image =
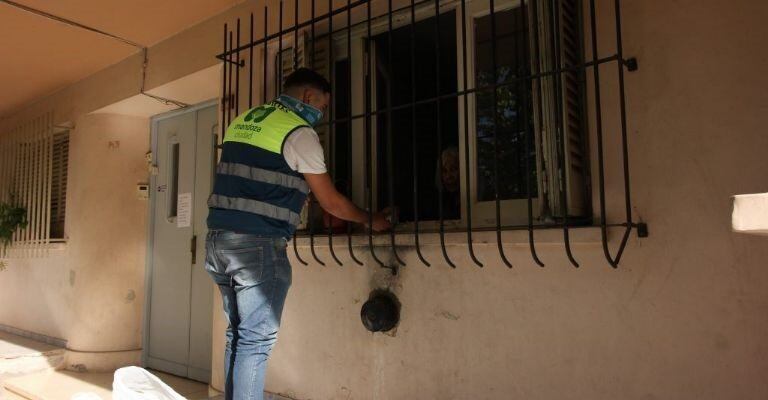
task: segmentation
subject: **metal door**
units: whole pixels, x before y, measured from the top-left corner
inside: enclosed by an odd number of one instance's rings
[[[186,110],[155,117],[152,122],[153,161],[157,171],[152,180],[152,202],[150,242],[150,256],[148,274],[148,305],[144,356],[145,364],[150,368],[205,382],[210,381],[212,305],[213,284],[203,269],[207,210],[206,201],[210,192],[213,174],[214,140],[217,124],[216,105],[207,104]]]

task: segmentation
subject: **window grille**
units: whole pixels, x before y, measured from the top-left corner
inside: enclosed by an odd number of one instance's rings
[[[636,70],[636,61],[622,52],[620,0],[613,1],[615,53],[605,56],[585,51],[584,41],[597,48],[595,0],[410,0],[393,4],[393,0],[348,0],[344,6],[320,10],[313,0],[296,0],[265,7],[257,23],[251,13],[248,27],[249,39],[241,42],[241,20],[237,19],[234,30],[224,25],[223,52],[217,56],[223,64],[222,123],[222,138],[229,122],[240,112],[240,90],[248,90],[248,108],[253,107],[254,83],[261,86],[261,102],[278,93],[283,77],[299,66],[312,67],[330,79],[332,104],[317,129],[326,152],[326,159],[336,186],[365,210],[401,206],[401,219],[390,232],[381,234],[368,230],[356,231],[351,224],[338,225],[315,204],[306,207],[299,235],[309,237],[311,255],[318,264],[326,265],[315,253],[315,236],[326,235],[332,259],[342,266],[333,245],[334,237],[346,237],[347,249],[354,263],[362,264],[352,244],[352,236],[367,235],[368,250],[377,264],[386,266],[375,250],[374,236],[387,234],[395,263],[403,265],[394,236],[412,234],[421,263],[431,265],[421,252],[419,236],[430,231],[439,234],[444,262],[456,267],[445,247],[445,232],[466,231],[467,249],[475,265],[482,267],[473,249],[473,231],[494,230],[499,254],[506,266],[513,267],[504,252],[501,232],[508,230],[527,230],[531,255],[537,265],[545,266],[536,253],[535,230],[562,229],[564,248],[572,265],[579,266],[570,244],[570,230],[592,226],[600,227],[604,254],[610,266],[617,267],[633,228],[643,237],[647,232],[645,224],[632,221],[624,84],[624,70]],[[617,135],[621,144],[624,221],[607,222],[603,134]],[[620,129],[603,132],[600,85],[608,83],[617,86]],[[597,171],[591,171],[587,143],[589,112],[595,121]],[[599,215],[593,221],[590,174],[596,175]],[[608,229],[623,230],[618,249],[612,254],[608,244]],[[600,78],[600,69],[612,68],[611,79]],[[292,23],[285,27],[287,5],[293,13]],[[276,16],[280,24],[275,31],[266,23]],[[260,66],[253,60],[254,50],[260,50]],[[294,250],[299,261],[305,263],[294,240]],[[587,105],[588,84],[595,93]],[[299,10],[310,10],[311,15],[299,16]]]
[[[64,229],[66,209],[66,195],[69,143],[69,133],[53,127],[53,113],[47,113],[16,128],[0,137],[0,200],[26,209],[28,226],[15,232],[10,247],[0,249],[0,258],[24,258],[45,256],[49,244],[65,240]]]

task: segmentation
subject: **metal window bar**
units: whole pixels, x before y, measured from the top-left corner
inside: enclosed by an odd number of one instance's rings
[[[249,61],[248,63],[249,67],[248,90],[248,109],[253,108],[253,72],[254,74],[253,56],[254,46],[250,46],[248,52],[249,50]],[[253,13],[250,13],[249,18],[249,36],[251,44],[254,40],[254,17]]]
[[[478,260],[474,252],[472,234],[472,230],[471,181],[470,157],[469,129],[469,95],[466,93],[461,96],[463,101],[463,117],[464,139],[465,177],[465,211],[467,223],[467,247],[471,260],[479,267],[484,267],[483,263]],[[466,44],[467,40],[467,21],[466,0],[461,0],[461,15],[462,21],[461,26],[462,44],[462,60],[463,68],[467,68],[468,63],[467,48]],[[464,70],[462,74],[462,90],[468,90],[468,73]],[[412,12],[412,24],[416,24],[415,23]]]
[[[347,123],[349,130],[347,191],[352,194],[353,121],[362,120],[365,208],[373,211],[374,182],[383,187],[374,177],[373,132],[372,119],[386,113],[387,141],[386,145],[388,205],[394,207],[395,190],[393,165],[392,116],[395,111],[410,109],[411,119],[413,177],[412,194],[414,243],[419,260],[426,266],[431,266],[421,252],[420,234],[439,233],[442,254],[447,264],[455,267],[446,249],[442,187],[438,184],[438,229],[420,228],[418,162],[416,118],[420,106],[433,105],[437,112],[436,124],[440,132],[440,102],[461,98],[463,115],[465,193],[463,207],[467,246],[471,261],[482,268],[474,252],[472,232],[495,231],[499,257],[508,268],[512,266],[504,251],[502,231],[527,230],[531,258],[540,266],[544,266],[536,251],[535,230],[561,228],[566,256],[575,267],[579,266],[571,249],[570,230],[594,225],[582,223],[590,219],[570,217],[568,206],[569,181],[565,169],[567,146],[563,117],[563,74],[576,72],[584,76],[587,69],[592,69],[594,91],[592,108],[586,105],[586,96],[581,97],[582,109],[595,114],[599,223],[603,253],[610,266],[616,268],[626,247],[631,230],[636,229],[641,237],[647,235],[646,224],[633,221],[631,209],[624,68],[636,70],[636,60],[623,57],[620,0],[614,0],[616,51],[613,55],[598,57],[595,0],[588,0],[591,52],[591,60],[586,61],[584,46],[580,46],[581,62],[566,64],[562,57],[561,7],[563,0],[520,0],[522,30],[531,69],[523,68],[511,78],[499,83],[497,72],[497,49],[496,8],[494,0],[487,0],[490,15],[492,84],[470,86],[468,76],[467,1],[412,0],[405,6],[393,10],[392,0],[387,0],[386,12],[373,16],[373,0],[349,0],[337,8],[329,1],[327,13],[316,15],[315,0],[294,0],[294,25],[283,28],[283,1],[279,1],[278,30],[271,33],[268,28],[269,6],[264,6],[262,38],[255,39],[253,14],[249,20],[249,43],[240,44],[240,19],[234,33],[225,23],[223,52],[215,56],[224,62],[222,93],[222,140],[233,109],[238,115],[240,91],[239,69],[246,65],[239,52],[249,51],[249,109],[252,105],[253,47],[263,46],[262,101],[267,101],[269,42],[277,41],[276,95],[282,87],[282,47],[284,34],[294,34],[293,68],[299,67],[299,35],[308,29],[311,33],[311,53],[309,65],[314,63],[317,25],[322,25],[329,44],[329,80],[334,81],[333,35],[346,34],[347,56],[352,60],[352,26],[360,26],[364,31],[363,99],[358,99],[364,106],[364,113],[353,113],[352,67],[348,79],[348,116],[337,117],[332,103],[327,121],[317,127],[329,127],[328,140],[332,141],[338,123]],[[500,191],[497,91],[508,87],[515,91],[522,104],[522,137],[524,145],[526,224],[503,224]],[[386,106],[372,105],[372,85],[376,82],[372,65],[372,21],[386,18],[388,68],[392,79],[393,15],[410,11],[410,62],[412,89],[410,102],[392,105],[392,81],[387,81]],[[470,98],[488,92],[492,96],[493,144],[494,227],[473,226],[472,177],[471,159]],[[615,63],[618,73],[620,139],[625,212],[624,222],[607,222],[604,131],[599,67]],[[433,97],[416,99],[416,49],[415,45],[416,7],[433,3],[435,23],[436,92]],[[461,15],[461,72],[459,89],[451,93],[443,93],[440,88],[440,18],[442,5],[454,5]],[[531,168],[533,164],[537,173],[545,173],[549,179],[558,179],[561,190],[548,196],[559,196],[561,217],[558,223],[534,222]],[[558,171],[544,171],[528,150],[532,140],[537,140],[545,120],[543,98],[550,87],[554,87],[554,136]],[[381,267],[387,267],[374,250],[374,235],[371,216],[366,230],[357,232],[347,223],[347,242],[350,258],[359,265],[364,265],[353,252],[353,236],[366,236],[371,259]],[[608,244],[608,228],[623,228],[624,232],[614,257]],[[397,252],[396,234],[402,233],[394,229],[388,234],[394,262],[406,265]],[[307,231],[312,255],[319,264],[324,265],[315,252],[313,223],[310,215]],[[332,257],[339,265],[343,265],[333,250],[333,223],[329,223],[327,234]],[[299,9],[307,2],[311,8],[311,19],[299,22]],[[334,16],[346,13],[346,25],[334,31]],[[296,238],[306,234],[294,234],[294,252],[301,263],[307,265],[298,252]],[[439,133],[436,137],[438,161],[441,156],[441,139]],[[542,36],[548,38],[547,54],[542,53]],[[358,9],[364,17],[354,22],[351,14]],[[545,68],[539,62],[540,57],[552,58]],[[548,18],[548,24],[539,24],[539,18]],[[438,167],[438,177],[442,179],[442,167]],[[579,10],[577,18],[587,21]],[[547,198],[539,193],[539,203]],[[578,8],[583,8],[582,1],[577,1]],[[539,29],[549,29],[545,36]],[[328,153],[337,150],[331,145]],[[236,31],[237,42],[232,41]]]
[[[351,44],[352,38],[352,33],[351,0],[347,0],[347,13],[346,32],[347,56],[350,61],[350,73],[348,77],[347,106],[349,115],[352,115],[352,98],[353,96],[351,67],[352,53],[352,48]],[[351,119],[347,123],[349,133],[348,142],[349,143],[347,155],[347,179],[346,186],[348,195],[351,196],[353,188],[352,183],[352,177],[353,171],[352,166],[353,150],[353,124]],[[352,224],[347,221],[347,239],[348,251],[351,259],[361,267],[365,264],[354,255],[352,241]],[[313,36],[315,29],[314,24],[312,24],[312,28]],[[312,1],[312,7],[314,10],[314,1]]]
[[[320,266],[325,266],[325,263],[319,259],[315,250],[314,241],[314,220],[312,216],[315,201],[314,200],[314,196],[311,192],[308,198],[308,229],[310,244],[311,255]],[[295,27],[294,32],[294,43],[298,44],[297,40],[298,32],[298,10],[299,4],[298,0],[295,0],[296,14],[296,18],[294,22]],[[329,75],[332,76],[332,68],[333,58],[330,56],[328,69],[329,71]],[[328,22],[331,32],[333,22],[331,13],[329,12]],[[333,125],[330,125],[327,137],[326,138],[330,140],[332,133]],[[332,10],[332,1],[328,2],[329,11]],[[330,36],[328,37],[330,50],[332,49],[332,45]],[[332,232],[329,230],[329,242],[332,241]],[[315,41],[312,37],[312,48],[314,49],[315,45]],[[298,64],[294,60],[294,66],[298,66]],[[332,120],[332,114],[329,119]],[[330,107],[332,112],[332,107]]]
[[[392,0],[388,0],[387,5],[387,46],[388,78],[386,84],[386,106],[387,110],[386,114],[387,122],[387,141],[386,145],[387,167],[388,205],[393,215],[396,214],[394,199],[395,198],[393,149],[392,116],[392,88],[394,76],[393,75],[393,54],[392,45],[393,39],[392,35],[393,23],[393,10]],[[406,263],[402,260],[397,251],[397,247],[395,241],[395,231],[394,226],[390,231],[390,243],[393,257],[397,263],[406,267]],[[392,224],[396,224],[395,220]]]
[[[528,224],[528,239],[531,256],[535,263],[542,268],[546,265],[540,260],[536,251],[533,224],[533,208],[531,190],[531,183],[530,174],[526,174],[526,205]],[[523,122],[525,155],[525,170],[530,172],[530,153],[526,150],[530,147],[534,124],[531,124],[529,118],[524,118]],[[535,82],[525,82],[520,82],[523,86],[522,91],[524,115],[533,115],[529,112],[531,105],[531,91],[537,86]],[[521,6],[526,12],[521,13],[523,19],[522,26],[529,27],[528,15],[525,0],[521,0]],[[524,29],[524,44],[529,44],[528,29]],[[538,59],[538,48],[534,45],[535,59]],[[529,73],[525,69],[520,75],[524,76]],[[536,109],[541,113],[541,104],[539,103]],[[540,100],[540,96],[536,97]],[[541,121],[541,116],[538,121]],[[536,71],[538,74],[538,67]]]
[[[234,114],[235,116],[239,115],[240,91],[240,67],[241,63],[240,56],[240,52],[235,53],[236,65],[239,67],[235,69],[235,98],[234,96],[235,110]],[[239,17],[236,22],[236,44],[238,48],[240,45],[241,25]]]
[[[335,65],[334,48],[332,35],[327,35],[328,45],[328,71],[331,93],[331,99],[334,99],[335,91],[334,92],[335,82]],[[334,217],[329,214],[327,223],[328,247],[331,255],[334,260],[340,267],[344,265],[339,259],[335,252],[333,242]],[[327,141],[329,142],[328,149],[329,159],[334,161],[335,145],[335,134],[337,133],[332,125],[328,131]],[[334,120],[334,107],[329,106],[328,115],[330,121]],[[335,183],[337,180],[336,167],[331,170],[331,177]],[[333,31],[333,18],[329,17],[328,21],[329,27],[329,31]],[[329,15],[331,14],[333,2],[329,0],[328,4],[329,8]],[[315,37],[312,37],[312,44],[314,54]],[[298,0],[297,1],[298,8]]]
[[[446,262],[450,267],[455,269],[456,265],[449,257],[445,244],[444,210],[443,197],[443,187],[442,182],[443,178],[442,157],[443,145],[442,147],[441,107],[442,99],[438,99],[435,103],[436,109],[436,139],[438,163],[438,181],[441,182],[438,186],[438,203],[439,225],[439,234],[441,251]],[[441,62],[440,55],[440,0],[434,0],[435,16],[435,31],[434,36],[435,44],[435,63],[436,69],[435,73],[436,85],[436,96],[441,96],[441,75],[440,66]],[[493,0],[491,0],[491,8],[493,3]]]
[[[369,210],[368,237],[368,246],[372,259],[381,267],[386,267],[384,263],[378,258],[374,250],[373,239],[373,195],[372,184],[374,180],[374,173],[372,163],[373,156],[372,125],[372,85],[374,81],[373,77],[372,42],[372,5],[370,0],[366,4],[366,30],[367,34],[365,42],[365,84],[364,92],[365,96],[365,143],[364,147],[366,177],[365,181],[366,186],[367,208]]]
[[[562,91],[562,74],[555,74],[554,79],[555,105],[555,141],[557,148],[556,153],[559,177],[562,188],[559,192],[562,210],[562,220],[563,236],[566,254],[568,259],[573,266],[579,268],[578,262],[574,259],[570,244],[568,197],[568,183],[565,168],[565,153],[567,144],[564,129],[562,104],[563,100]],[[547,17],[549,20],[554,32],[559,33],[560,23],[560,1],[552,0],[548,9]],[[561,42],[559,34],[550,34],[550,49],[552,58],[557,66],[562,65],[561,60]]]
[[[412,153],[413,176],[418,176],[417,128],[416,115],[417,117],[416,92],[416,76],[415,72],[416,68],[416,38],[415,27],[416,23],[415,8],[415,0],[410,0],[410,36],[411,42],[410,51],[411,63],[410,67],[411,79],[411,117]],[[413,179],[413,197],[412,195],[414,213],[413,232],[416,251],[418,257],[425,266],[430,267],[431,265],[424,257],[421,251],[419,237],[419,190],[418,179]],[[471,230],[468,230],[468,234],[471,235]]]
[[[494,144],[493,159],[494,194],[497,247],[502,261],[508,268],[512,268],[512,265],[504,253],[501,231],[501,207],[499,193],[499,186],[498,159],[499,155],[498,136],[498,125],[499,123],[497,93],[499,88],[494,87],[492,93],[493,121],[493,140]],[[495,11],[495,5],[494,0],[490,0],[491,37],[492,47],[491,53],[492,65],[492,81],[495,86],[498,83],[497,72],[497,39]]]

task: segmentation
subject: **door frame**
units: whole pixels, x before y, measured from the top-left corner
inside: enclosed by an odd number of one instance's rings
[[[213,99],[192,106],[166,112],[150,117],[150,152],[151,158],[149,168],[154,172],[150,173],[149,185],[147,237],[145,260],[144,301],[142,320],[142,343],[141,364],[144,368],[148,365],[149,351],[149,346],[151,303],[153,266],[154,234],[156,212],[153,194],[157,178],[157,174],[153,171],[157,166],[157,130],[159,122],[166,119],[176,117],[187,113],[194,112],[213,106],[218,106],[220,103],[220,99]],[[218,124],[222,124],[219,119]],[[220,113],[217,114],[220,119]]]

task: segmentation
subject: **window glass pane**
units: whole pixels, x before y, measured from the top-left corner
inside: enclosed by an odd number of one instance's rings
[[[334,126],[333,176],[334,175],[337,188],[340,192],[348,196],[352,196],[348,191],[348,185],[351,179],[350,172],[350,143],[351,122],[344,119],[350,117],[350,98],[349,93],[350,63],[348,59],[335,61],[334,92],[334,97],[332,100],[334,104],[334,119],[339,121]]]
[[[429,101],[440,95],[451,94],[457,92],[456,17],[455,10],[440,14],[439,37],[436,41],[436,16],[416,22],[414,41],[411,35],[411,25],[392,30],[392,70],[389,70],[390,62],[388,34],[384,33],[374,38],[376,54],[375,77],[377,109],[384,111],[377,115],[377,129],[378,203],[382,208],[389,205],[389,168],[387,156],[388,134],[392,135],[392,179],[394,191],[394,206],[400,210],[400,221],[413,221],[415,217],[413,203],[415,179],[418,184],[418,220],[437,220],[439,216],[440,189],[442,188],[443,219],[450,220],[460,218],[461,204],[458,153],[458,103],[455,96],[440,100],[440,117],[436,101]],[[387,104],[387,86],[391,84],[391,105],[398,108],[391,112],[391,130],[388,125]],[[411,70],[411,45],[415,46],[415,71]],[[410,107],[414,90],[417,102],[425,101],[414,108]],[[414,140],[416,148],[416,174],[413,167]],[[435,42],[439,43],[439,76],[437,72],[438,61]],[[441,179],[440,170],[441,166],[443,170]],[[438,136],[441,142],[438,148]],[[442,154],[443,163],[439,162]]]
[[[168,218],[177,217],[178,189],[179,163],[179,157],[180,143],[173,143],[171,148],[170,157],[170,170],[168,200],[169,198],[168,211]]]
[[[491,201],[495,199],[495,179],[499,178],[499,198],[503,200],[527,198],[526,189],[526,175],[530,176],[531,196],[537,197],[535,140],[532,135],[529,139],[529,147],[525,147],[525,126],[533,121],[530,111],[524,116],[524,95],[530,97],[530,83],[514,81],[529,74],[529,56],[522,9],[518,7],[513,9],[495,12],[496,41],[494,50],[492,39],[491,15],[475,18],[475,64],[476,84],[477,88],[488,87],[494,84],[493,57],[495,49],[496,75],[496,84],[503,84],[496,89],[496,102],[494,110],[494,95],[492,90],[479,91],[476,96],[476,131],[477,195],[479,201]],[[496,151],[498,167],[494,170],[494,155]],[[526,172],[526,154],[529,158],[529,168]],[[494,128],[496,137],[494,141]]]

